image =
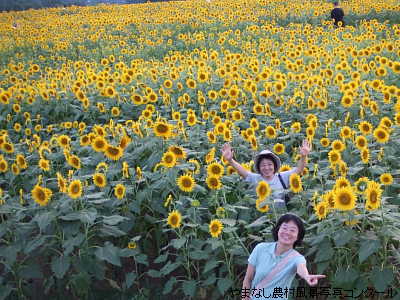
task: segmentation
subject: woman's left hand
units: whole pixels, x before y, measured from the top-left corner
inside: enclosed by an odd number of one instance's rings
[[[327,276],[323,275],[307,275],[309,276],[305,276],[307,277],[303,279],[307,280],[306,281],[310,286],[314,286],[317,285],[319,279],[325,278]]]
[[[299,153],[300,151],[301,156],[307,156],[311,151],[311,145],[306,138],[305,141],[304,139],[302,145],[299,149]]]

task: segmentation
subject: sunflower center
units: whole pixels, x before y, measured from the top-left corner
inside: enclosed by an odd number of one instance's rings
[[[375,204],[377,201],[377,193],[374,191],[372,191],[369,198],[370,202]]]
[[[350,204],[351,198],[350,200],[350,196],[346,194],[342,194],[339,199],[340,203],[344,205],[346,205]]]
[[[168,131],[168,127],[164,124],[159,124],[157,127],[157,131],[160,133],[166,133]]]
[[[190,179],[186,178],[182,181],[182,184],[183,186],[189,188],[187,187],[191,187],[192,183]]]

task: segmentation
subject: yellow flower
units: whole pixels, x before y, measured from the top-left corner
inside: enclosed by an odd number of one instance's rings
[[[170,212],[168,216],[167,223],[173,228],[178,228],[182,225],[181,224],[182,217],[179,211],[175,210],[171,212]]]
[[[274,127],[269,125],[270,126],[267,126],[265,130],[265,134],[268,138],[272,139],[276,137],[277,136],[276,131]]]
[[[57,139],[59,146],[63,148],[69,148],[69,144],[71,139],[69,136],[65,135],[62,135],[57,138]]]
[[[349,180],[344,177],[339,177],[336,181],[334,187],[335,190],[340,188],[349,187],[352,185],[350,184]]]
[[[172,125],[171,125],[166,122],[160,121],[156,121],[153,127],[154,134],[159,137],[162,137],[167,139],[171,137],[173,135],[172,130]]]
[[[107,157],[110,159],[115,160],[115,161],[120,159],[123,156],[124,152],[122,148],[118,146],[107,145],[105,152],[106,157]]]
[[[175,156],[174,152],[170,151],[168,151],[164,153],[162,159],[162,164],[167,167],[170,168],[174,167],[175,166],[177,161],[177,157]]]
[[[177,183],[180,189],[185,192],[192,192],[195,186],[195,181],[191,174],[185,174],[183,175],[182,175],[177,179]]]
[[[42,170],[47,171],[51,170],[50,169],[50,161],[45,159],[40,159],[39,162],[39,166]]]
[[[346,147],[342,141],[338,140],[334,140],[331,145],[332,149],[333,150],[338,152],[342,152]]]
[[[381,127],[379,127],[374,130],[373,134],[375,138],[378,143],[384,143],[388,142],[389,138],[389,132],[385,129],[387,128]]]
[[[336,209],[345,211],[347,210],[351,210],[355,208],[356,197],[352,188],[350,187],[342,187],[344,188],[339,188],[335,190],[335,207]]]
[[[360,153],[361,157],[363,163],[366,164],[369,162],[370,154],[369,149],[367,148],[363,148]]]
[[[372,133],[373,128],[372,124],[366,121],[362,121],[358,126],[359,129],[363,135],[367,135]]]
[[[209,175],[206,179],[207,186],[211,189],[216,190],[220,189],[222,186],[222,184],[220,180],[220,177]]]
[[[330,145],[330,141],[329,138],[321,138],[320,140],[320,144],[324,147],[328,147]]]
[[[341,159],[341,154],[338,152],[334,150],[330,150],[332,151],[329,151],[328,156],[330,163],[333,165],[337,164]]]
[[[120,200],[125,196],[126,190],[125,186],[122,184],[117,184],[115,187],[114,191],[114,195]]]
[[[321,201],[316,205],[314,207],[315,213],[318,219],[321,220],[326,218],[328,211],[329,204],[325,201]]]
[[[78,156],[74,155],[69,155],[68,160],[68,164],[76,169],[80,169],[81,168],[81,164],[80,159]]]
[[[298,193],[302,191],[302,182],[300,176],[296,173],[292,173],[294,174],[291,174],[289,179],[290,189],[292,191],[295,193]]]
[[[261,212],[265,212],[269,211],[269,205],[265,203],[265,198],[258,198],[256,201],[256,209]]]
[[[79,180],[74,180],[69,184],[68,189],[68,194],[72,199],[76,199],[80,197],[81,197],[83,188],[82,187],[82,182]]]
[[[128,243],[128,249],[136,249],[137,247],[137,246],[136,242],[132,241]]]
[[[105,152],[107,148],[108,144],[108,143],[105,138],[101,136],[97,136],[92,142],[91,145],[94,151],[95,150],[97,152]]]
[[[289,165],[285,164],[281,165],[281,166],[279,170],[279,172],[283,172],[291,170],[291,167]]]
[[[381,201],[382,190],[377,182],[371,181],[369,181],[366,190],[364,191],[364,195],[366,199],[365,208],[368,210],[374,210],[380,207]]]
[[[215,219],[211,221],[209,225],[209,231],[212,237],[216,238],[220,236],[223,230],[223,225],[221,221],[217,219]]]
[[[208,176],[212,176],[220,178],[224,173],[224,166],[217,162],[213,162],[215,163],[212,163],[207,166],[207,170]]]
[[[52,196],[52,192],[50,189],[42,187],[38,185],[37,185],[31,190],[32,197],[36,203],[37,203],[41,206],[46,206]]]
[[[101,173],[96,173],[94,174],[93,175],[93,183],[98,187],[102,188],[106,186],[107,182],[105,175]]]
[[[177,159],[185,159],[187,155],[187,154],[182,147],[175,145],[168,147],[168,151],[170,151],[174,153]]]
[[[269,196],[270,196],[271,192],[271,189],[268,183],[263,180],[261,180],[260,182],[259,180],[257,187],[256,186],[256,191],[258,198],[264,199]]]
[[[283,154],[285,151],[285,146],[283,144],[279,143],[278,143],[276,144],[275,144],[273,148],[273,152],[274,152],[279,155]]]
[[[57,182],[59,190],[59,192],[63,193],[67,192],[67,183],[66,181],[61,174],[62,173],[57,172],[56,174],[57,178]]]
[[[389,173],[384,173],[380,175],[380,180],[381,184],[385,185],[389,185],[393,183],[393,178],[391,174]]]
[[[206,155],[205,160],[207,164],[209,164],[215,159],[215,155],[216,149],[213,147]]]

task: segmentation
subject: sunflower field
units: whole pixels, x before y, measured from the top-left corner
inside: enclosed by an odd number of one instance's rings
[[[237,159],[246,169],[253,170],[253,158],[261,150],[270,149],[280,156],[285,171],[296,165],[302,140],[307,139],[313,144],[305,172],[290,179],[291,199],[287,210],[300,216],[306,224],[306,237],[299,251],[307,257],[309,272],[328,276],[319,285],[342,289],[341,298],[373,290],[376,294],[363,299],[400,298],[400,84],[400,6],[397,0],[350,0],[343,2],[346,26],[336,28],[328,17],[333,4],[325,1],[276,0],[192,1],[58,8],[0,13],[0,299],[110,299],[163,299],[174,296],[184,299],[239,299],[231,292],[241,288],[249,254],[259,241],[272,241],[271,230],[282,211],[275,209],[270,186],[261,183],[254,192],[221,156],[222,144],[231,143]],[[302,280],[295,280],[295,286],[307,286]]]

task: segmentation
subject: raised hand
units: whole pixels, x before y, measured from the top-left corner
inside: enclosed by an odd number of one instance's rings
[[[229,143],[225,143],[222,148],[221,151],[224,158],[229,162],[233,159],[233,150],[230,144]]]
[[[319,279],[325,278],[327,276],[323,275],[309,275],[305,278],[304,278],[306,281],[310,286],[314,286],[317,285]]]
[[[301,156],[305,156],[309,155],[309,154],[311,151],[311,145],[308,141],[307,139],[304,139],[302,143],[302,145],[299,149],[299,153],[300,151]]]

